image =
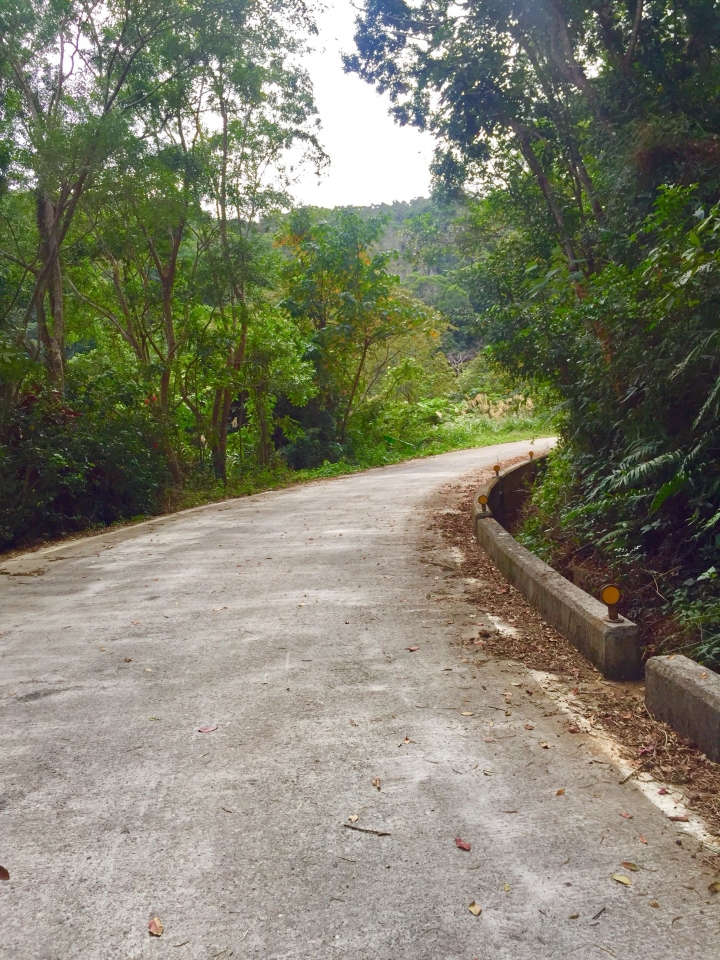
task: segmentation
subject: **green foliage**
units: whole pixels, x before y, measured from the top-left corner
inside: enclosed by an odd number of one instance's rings
[[[16,540],[40,539],[160,511],[170,478],[162,448],[162,427],[137,391],[117,383],[115,392],[108,389],[108,379],[114,375],[107,368],[87,380],[76,374],[71,365],[67,396],[63,399],[56,393],[26,393],[21,404],[17,406],[0,447],[0,546],[12,545]]]

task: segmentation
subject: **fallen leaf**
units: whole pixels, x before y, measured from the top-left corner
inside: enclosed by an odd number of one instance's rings
[[[160,937],[164,930],[164,926],[161,921],[159,917],[155,916],[149,921],[148,928],[150,935]]]
[[[640,835],[639,838],[640,842],[647,845],[648,842],[646,838],[643,837],[645,836]]]
[[[358,819],[358,815],[350,815],[348,818],[349,821],[353,823],[355,823]]]
[[[461,715],[466,717],[470,717],[474,715],[474,713],[469,711],[463,711],[462,710]]]
[[[572,726],[568,727],[568,732],[572,734],[579,733],[580,729],[576,726],[574,725],[570,725]]]
[[[145,672],[152,672],[152,669],[150,668],[145,668]]]
[[[622,867],[629,870],[633,872],[637,872],[641,869],[635,863],[627,861],[623,861],[621,864]]]
[[[628,886],[632,885],[632,881],[627,876],[620,874],[613,874],[612,877],[615,881],[624,885]]]
[[[487,743],[491,743],[498,742],[492,737],[486,737],[482,739],[485,740],[483,741]]]
[[[486,776],[492,776],[493,774],[491,770],[487,769],[483,769],[483,774]]]
[[[565,788],[561,788],[556,791],[556,796],[563,796],[565,792]]]
[[[482,912],[482,908],[474,901],[469,904],[469,910],[475,917],[479,916]]]
[[[471,851],[471,844],[465,841],[458,837],[456,837],[455,840],[456,846],[460,849],[466,851]]]
[[[700,676],[701,679],[707,679],[708,677],[708,673],[706,672],[701,672],[699,676]]]
[[[632,713],[629,712],[627,713],[622,714],[622,719],[627,720],[633,719],[632,718]]]
[[[381,780],[378,776],[372,780],[372,786],[376,788],[379,792],[381,789]]]
[[[620,816],[628,820],[633,819],[632,815],[626,812],[620,812]]]
[[[124,658],[124,662],[127,663],[128,663],[132,662],[132,658],[126,658],[128,657]]]
[[[542,743],[541,746],[544,749],[549,749],[549,744],[547,743]]]
[[[716,894],[720,894],[720,877],[719,877],[709,884],[708,889],[711,893]],[[3,879],[7,879],[5,876]]]
[[[667,795],[669,791],[665,788],[663,787],[658,790],[658,794],[661,795]]]
[[[415,652],[420,649],[419,648],[418,646],[409,646],[411,647],[406,647],[405,649],[410,652]]]
[[[504,885],[503,883],[503,889],[506,893],[511,891],[511,887],[509,884],[505,883]]]
[[[527,730],[534,730],[534,725],[529,723],[526,723],[523,727]]]
[[[4,867],[0,865],[0,880],[5,881],[9,881],[10,877],[9,871]]]
[[[656,747],[654,743],[649,743],[648,745],[640,749],[639,756],[640,756],[652,753],[655,751]]]
[[[573,695],[577,696],[579,692],[579,688],[578,687],[574,687],[571,691]]]
[[[688,822],[689,818],[687,814],[678,814],[676,815],[669,815],[668,819],[675,822]]]
[[[574,913],[570,915],[569,914],[569,919],[577,919],[579,918],[579,914],[578,913]]]
[[[650,902],[649,900],[649,905],[654,908],[659,908],[659,903],[655,900],[651,900]]]
[[[350,719],[349,723],[353,726],[358,726],[358,724],[354,719]]]
[[[207,727],[198,728],[198,732],[203,733],[207,733],[216,731],[218,728],[217,724],[212,726],[205,726]]]
[[[521,683],[517,682],[511,682],[511,685],[517,687],[521,687],[522,685]]]

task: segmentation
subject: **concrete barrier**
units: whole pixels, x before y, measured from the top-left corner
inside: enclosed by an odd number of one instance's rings
[[[666,723],[694,744],[713,761],[720,762],[720,675],[680,654],[651,657],[646,664],[645,700],[649,711],[657,718]]]
[[[474,498],[472,513],[476,539],[501,572],[526,598],[545,620],[563,635],[609,679],[620,680],[638,679],[643,673],[636,625],[623,617],[616,621],[607,620],[607,608],[599,601],[572,583],[516,541],[495,518],[504,519],[527,495],[527,483],[537,469],[537,458],[519,464],[480,488]],[[488,498],[484,509],[478,497]]]

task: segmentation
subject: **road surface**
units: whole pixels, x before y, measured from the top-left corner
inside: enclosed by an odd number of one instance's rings
[[[561,723],[541,691],[509,711],[502,693],[531,682],[519,667],[490,661],[480,671],[461,661],[456,641],[475,614],[453,582],[426,510],[438,502],[437,487],[476,468],[526,452],[525,443],[455,453],[219,504],[37,553],[4,565],[17,575],[0,577],[0,707],[0,862],[11,874],[0,886],[0,957],[4,960],[249,958],[315,960],[607,960],[718,960],[720,898],[707,893],[708,875],[689,840],[579,737],[558,736]],[[160,938],[149,935],[148,921],[156,915],[165,927]],[[631,887],[613,880],[613,873],[628,875]]]

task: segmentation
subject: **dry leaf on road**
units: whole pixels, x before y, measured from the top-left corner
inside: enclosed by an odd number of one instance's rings
[[[351,823],[355,823],[358,819],[358,815],[351,815],[347,818]]]
[[[407,651],[412,652],[416,652],[420,648],[417,646],[410,646],[405,648]]]
[[[381,780],[378,776],[372,780],[372,786],[376,788],[379,792],[381,789]]]
[[[565,793],[565,788],[561,788],[556,791],[556,796],[563,796]]]
[[[455,840],[456,845],[460,850],[467,851],[471,851],[471,844],[463,840],[459,837],[456,837]]]
[[[615,881],[621,884],[628,886],[632,886],[632,881],[627,876],[620,874],[613,874],[612,877]]]
[[[629,870],[633,872],[637,872],[641,869],[639,866],[632,862],[627,861],[623,861],[621,864],[622,867]]]
[[[526,723],[525,725],[524,723],[524,729],[531,731],[534,730],[534,725],[530,723]]]
[[[159,917],[155,916],[149,921],[148,928],[149,933],[153,936],[160,937],[164,930],[164,926]]]
[[[203,733],[215,732],[218,728],[218,724],[213,726],[209,726],[198,728],[198,732]]]
[[[625,819],[629,820],[633,818],[632,815],[626,812],[620,812],[619,815]]]
[[[0,880],[5,881],[9,881],[10,877],[9,871],[4,867],[0,865]]]
[[[482,908],[474,901],[469,904],[469,910],[475,917],[479,916],[482,912]]]

